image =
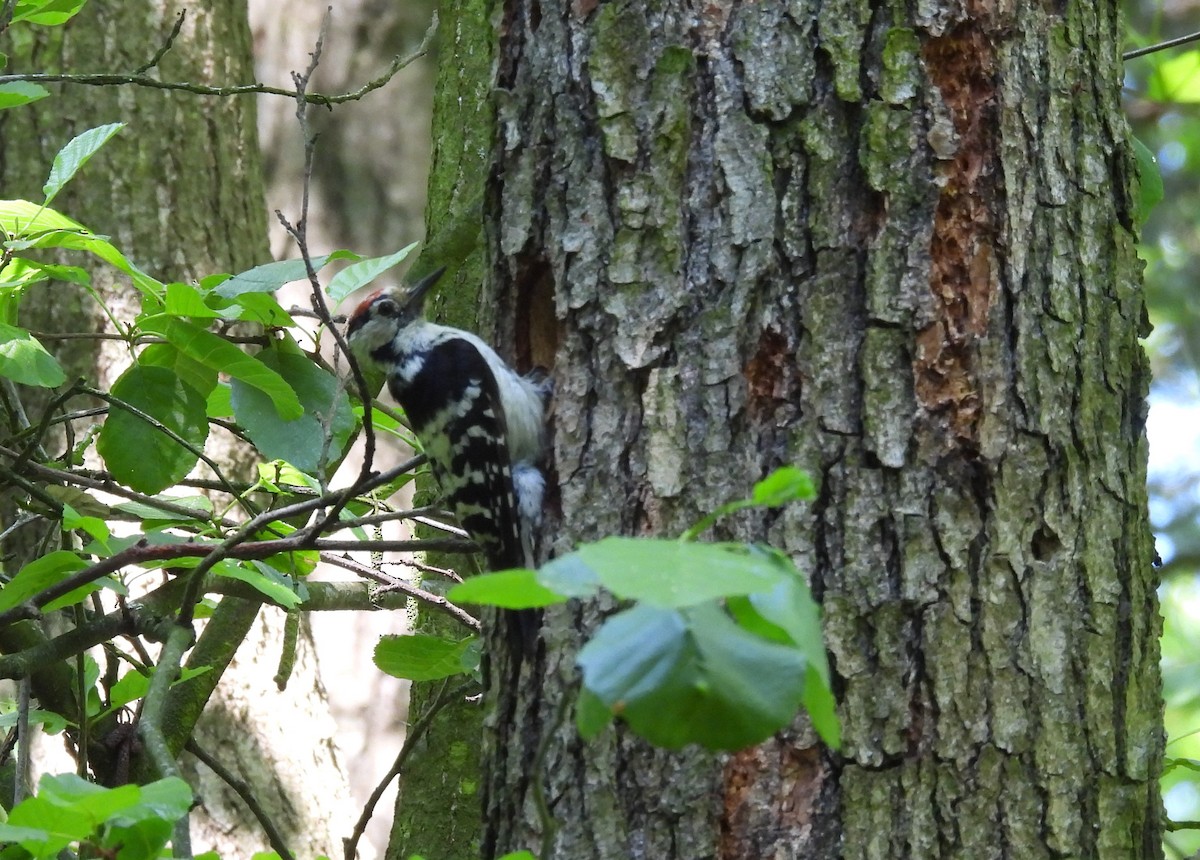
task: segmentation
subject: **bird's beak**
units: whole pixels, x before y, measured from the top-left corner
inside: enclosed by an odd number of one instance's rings
[[[441,266],[409,288],[406,298],[406,305],[410,308],[422,309],[426,294],[436,283],[445,271],[445,267]]]

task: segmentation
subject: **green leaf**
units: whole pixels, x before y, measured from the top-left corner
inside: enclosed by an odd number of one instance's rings
[[[220,283],[214,290],[216,294],[226,298],[234,298],[246,292],[273,292],[287,283],[308,278],[307,269],[303,260],[280,261],[264,264],[236,275]],[[329,261],[347,259],[358,260],[358,255],[345,250],[338,250],[330,254],[311,259],[314,271],[320,271]]]
[[[115,506],[116,510],[144,521],[156,521],[177,522],[183,518],[174,514],[141,502],[129,501]],[[188,496],[182,497],[163,494],[154,497],[165,502],[195,511],[195,519],[204,521],[211,518],[214,512],[211,500],[204,496]],[[171,542],[168,537],[161,542]]]
[[[1144,223],[1152,210],[1164,197],[1164,185],[1161,173],[1154,155],[1138,138],[1133,136],[1132,140],[1135,156],[1139,170],[1139,178],[1136,219],[1139,224]]]
[[[114,403],[97,439],[97,451],[117,480],[137,491],[146,494],[157,493],[181,481],[198,461],[197,455],[158,428]],[[114,384],[111,391],[113,397],[145,413],[197,449],[202,448],[209,433],[204,399],[196,390],[166,368],[133,364]]]
[[[374,652],[374,662],[379,669],[392,676],[417,681],[427,681],[440,679],[464,673],[463,656],[476,637],[470,637],[460,640],[452,640],[426,635],[389,635],[382,637]]]
[[[638,734],[658,746],[675,749],[694,742],[710,749],[736,750],[760,742],[790,723],[797,712],[803,693],[806,661],[797,649],[769,643],[737,626],[714,602],[679,611],[640,605],[610,618],[576,658],[587,688]]]
[[[551,591],[566,598],[585,598],[593,596],[598,592],[601,584],[600,578],[596,571],[582,560],[578,553],[571,553],[548,562],[537,570],[537,581]]]
[[[129,671],[111,687],[109,709],[116,710],[144,696],[148,690],[150,678],[136,671]]]
[[[57,584],[72,574],[84,569],[89,565],[75,553],[64,550],[59,550],[36,559],[23,567],[10,582],[0,587],[0,611],[5,611],[23,603],[48,588]]]
[[[16,4],[12,22],[24,21],[34,24],[54,26],[63,24],[80,11],[87,0],[23,0]]]
[[[16,237],[24,248],[58,248],[86,251],[128,275],[134,286],[146,296],[158,300],[165,290],[164,285],[140,270],[103,237],[95,235],[81,225],[53,210],[24,200],[0,200],[0,231]]]
[[[126,124],[117,122],[95,127],[79,134],[64,146],[56,155],[47,181],[43,187],[45,203],[49,204],[60,191],[101,147]]]
[[[1169,59],[1158,61],[1147,81],[1146,98],[1156,101],[1174,103],[1200,103],[1200,50],[1186,50]]]
[[[65,381],[65,373],[55,358],[26,330],[0,322],[0,374],[22,384],[50,388],[60,385]]]
[[[348,396],[336,378],[304,356],[272,348],[259,353],[258,359],[283,379],[299,396],[303,414],[290,420],[281,420],[272,403],[262,391],[235,379],[231,387],[231,404],[238,422],[245,430],[260,452],[268,459],[284,460],[303,472],[318,472],[325,461],[339,457],[354,431],[356,424]],[[326,446],[324,438],[327,428],[332,440]]]
[[[378,276],[402,262],[418,244],[414,242],[395,253],[387,256],[365,259],[348,266],[332,278],[326,289],[327,293],[335,303],[339,303],[351,293],[374,280]]]
[[[779,507],[796,500],[813,500],[816,496],[815,487],[808,473],[793,466],[786,466],[776,470],[754,486],[752,498],[754,504],[767,507]]]
[[[49,96],[49,91],[40,85],[23,81],[14,81],[0,84],[0,110],[27,104]]]
[[[165,302],[162,310],[167,314],[173,316],[207,319],[216,319],[221,317],[220,313],[206,304],[200,291],[192,285],[176,282],[166,284]]]
[[[274,603],[286,609],[292,609],[299,605],[301,601],[291,582],[269,566],[256,562],[237,562],[226,559],[216,563],[212,569],[215,574],[247,583],[257,590]]]
[[[448,598],[455,603],[468,603],[488,605],[509,609],[537,608],[564,602],[566,598],[540,584],[534,570],[518,569],[474,576],[453,587],[448,594]]]
[[[156,860],[162,855],[161,850],[171,838],[173,831],[173,822],[154,817],[146,817],[127,823],[124,815],[117,818],[106,826],[99,846],[103,855],[118,857],[122,860]]]
[[[31,725],[42,725],[44,731],[48,734],[57,734],[66,726],[67,722],[63,716],[54,712],[32,708],[29,711],[29,721]],[[15,710],[0,716],[0,728],[7,729],[17,726],[19,713]]]
[[[105,521],[97,517],[82,515],[68,504],[63,504],[63,529],[68,530],[82,530],[102,545],[106,544],[110,536],[110,532]]]
[[[618,597],[642,601],[660,607],[682,607],[701,603],[717,598],[772,590],[786,575],[768,557],[739,545],[702,544],[665,540],[610,537],[582,547],[575,553],[586,565],[595,571],[601,583]]]
[[[810,664],[807,668],[802,703],[810,718],[814,728],[825,744],[834,750],[840,749],[840,725],[836,712],[836,701],[826,679],[822,677],[818,668]]]
[[[138,363],[145,366],[163,367],[168,369],[189,385],[203,397],[208,397],[218,384],[218,373],[216,369],[201,363],[187,355],[168,342],[148,345],[138,356]]]
[[[592,740],[614,719],[613,711],[591,690],[585,686],[580,688],[576,706],[576,726],[583,740]]]
[[[156,315],[143,320],[140,325],[143,330],[159,333],[184,353],[204,365],[225,373],[244,383],[261,391],[269,397],[280,417],[290,421],[303,414],[304,410],[295,392],[279,374],[254,357],[248,355],[235,345],[204,329],[180,319],[164,315]]]
[[[178,820],[188,813],[193,801],[193,793],[189,785],[183,780],[176,777],[167,777],[142,786],[140,800],[135,808],[126,812],[124,816],[154,816],[170,821]]]

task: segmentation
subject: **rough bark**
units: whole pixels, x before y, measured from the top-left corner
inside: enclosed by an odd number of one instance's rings
[[[738,517],[723,534],[781,545],[796,557],[823,603],[845,737],[840,755],[821,750],[805,726],[726,759],[654,751],[618,731],[583,745],[571,723],[575,649],[609,606],[586,605],[548,611],[544,653],[522,664],[494,641],[497,690],[487,737],[485,856],[548,844],[547,857],[1158,857],[1160,723],[1157,610],[1145,497],[1144,401],[1149,372],[1137,338],[1144,324],[1130,192],[1133,169],[1119,103],[1121,27],[1115,2],[944,1],[884,7],[864,2],[542,3],[511,0],[496,5],[498,122],[487,213],[503,340],[515,347],[553,343],[558,549],[606,534],[673,534],[783,462],[811,469],[821,488],[817,502],[775,515]],[[541,791],[556,824],[549,833],[536,812]]]
[[[37,199],[55,151],[77,133],[105,122],[129,123],[54,202],[55,207],[111,238],[138,265],[159,278],[185,281],[220,271],[240,271],[267,260],[266,224],[253,98],[220,99],[148,89],[59,85],[50,99],[0,115],[0,177],[7,196]],[[249,782],[261,778],[259,796],[294,846],[321,846],[333,852],[350,813],[324,725],[303,719],[305,711],[320,714],[320,693],[310,661],[301,656],[291,690],[308,689],[288,703],[287,738],[255,733],[254,727],[277,721],[282,709],[271,682],[274,662],[264,662],[256,674],[224,679],[217,710],[238,720],[202,719],[197,736],[199,744],[220,758],[236,755],[237,743],[253,741],[253,753],[242,752],[241,769],[231,757],[224,761]],[[250,37],[244,0],[223,0],[201,7],[173,2],[90,3],[68,26],[45,31],[47,37],[13,52],[13,71],[129,72],[147,62],[163,42],[184,5],[189,13],[181,34],[156,69],[163,79],[225,84],[251,81]],[[34,291],[22,304],[22,325],[49,331],[101,331],[107,322],[83,293],[66,284]],[[197,849],[219,843],[228,856],[249,856],[267,842],[241,802],[208,782],[203,799],[219,820],[195,827]],[[125,348],[103,349],[88,341],[73,355],[51,340],[51,347],[69,370],[108,385],[129,362]],[[130,319],[136,310],[136,295],[109,270],[96,268],[95,284],[119,318]],[[231,599],[216,611],[244,621],[235,642],[253,622],[253,605]],[[219,457],[232,474],[250,462],[246,452],[231,447]],[[257,642],[276,660],[278,632]],[[180,720],[194,721],[198,703],[190,700]],[[303,782],[277,776],[303,770],[310,774]],[[220,676],[218,671],[197,678],[202,685]],[[176,688],[175,703],[187,698],[181,687]]]

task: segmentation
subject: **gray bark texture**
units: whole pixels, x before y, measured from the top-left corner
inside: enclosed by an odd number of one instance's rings
[[[572,726],[576,649],[611,606],[590,604],[547,610],[542,653],[524,662],[492,641],[493,710],[485,731],[485,857],[525,848],[553,858],[1159,857],[1161,722],[1156,585],[1146,507],[1144,418],[1149,369],[1137,338],[1145,327],[1130,189],[1134,171],[1120,102],[1122,29],[1115,0],[938,0],[882,5],[859,0],[684,3],[508,0],[494,7],[497,127],[485,203],[500,340],[525,362],[554,366],[553,522],[556,552],[611,533],[673,535],[783,463],[810,469],[821,489],[814,504],[734,518],[718,536],[769,542],[793,554],[822,602],[845,739],[839,754],[822,749],[804,725],[728,758],[653,750],[619,730],[585,745]]]
[[[0,180],[5,196],[41,200],[41,185],[58,148],[87,128],[116,120],[128,123],[54,201],[54,207],[114,241],[135,263],[160,279],[184,281],[219,272],[238,272],[268,260],[265,209],[253,96],[225,99],[133,87],[86,87],[51,84],[53,95],[30,107],[0,112]],[[196,688],[221,680],[221,686],[196,730],[195,741],[251,787],[299,856],[335,852],[354,817],[329,738],[331,731],[307,635],[300,637],[298,664],[286,694],[270,680],[279,658],[281,625],[275,615],[254,625],[258,604],[226,597],[205,629],[225,636],[218,647],[201,635],[201,648],[227,661],[245,636],[250,640],[235,671],[198,676]],[[254,80],[245,0],[221,0],[199,6],[159,0],[119,3],[90,3],[66,27],[41,29],[37,41],[17,43],[10,57],[11,72],[128,73],[148,62],[163,43],[185,4],[188,13],[181,33],[155,69],[161,79],[227,86]],[[266,847],[266,838],[242,802],[205,768],[186,756],[183,765],[194,786],[202,786],[202,808],[193,814],[195,849],[219,848],[226,857],[246,857]],[[37,288],[22,302],[22,325],[52,332],[95,332],[109,328],[98,307],[75,286],[55,284]],[[130,362],[127,347],[48,339],[49,347],[69,371],[108,385]],[[169,701],[167,729],[179,747],[192,732],[208,694],[180,684]],[[119,319],[130,320],[137,310],[135,292],[108,267],[93,269],[94,284]],[[253,461],[247,450],[230,445],[216,457],[232,475]],[[95,758],[92,764],[101,780],[113,778]],[[30,400],[30,415],[41,417],[37,400]],[[71,263],[90,265],[76,256]]]

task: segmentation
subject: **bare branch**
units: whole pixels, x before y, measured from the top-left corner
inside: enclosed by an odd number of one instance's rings
[[[0,84],[21,81],[36,83],[63,83],[88,86],[136,86],[157,89],[189,92],[196,95],[227,97],[249,94],[263,94],[297,98],[296,91],[258,83],[228,86],[213,86],[183,81],[162,81],[144,74],[32,74],[0,75]],[[306,103],[326,107],[359,100],[369,93],[384,86],[400,71],[427,54],[437,27],[436,16],[417,50],[403,57],[397,56],[385,72],[355,90],[339,94],[306,93],[302,97]]]
[[[171,31],[162,45],[148,62],[135,70],[134,75],[143,75],[158,65],[161,60],[170,49],[181,30],[188,10],[184,8],[179,13]]]

